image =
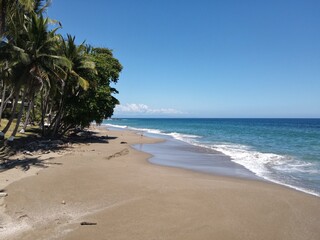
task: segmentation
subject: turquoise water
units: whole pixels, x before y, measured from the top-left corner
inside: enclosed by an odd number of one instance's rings
[[[270,181],[289,186],[299,190],[320,196],[320,119],[119,119],[115,120],[105,120],[104,124],[123,128],[127,127],[129,128],[156,134],[169,136],[192,145],[212,149],[221,152],[231,157],[232,161],[243,166],[258,176]]]

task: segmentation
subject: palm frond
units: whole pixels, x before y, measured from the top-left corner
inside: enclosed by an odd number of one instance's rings
[[[42,53],[38,55],[39,59],[41,57],[49,58],[50,59],[54,59],[56,64],[63,66],[69,69],[71,69],[71,65],[72,65],[70,60],[63,56],[53,55]]]
[[[20,59],[22,64],[26,65],[30,64],[31,60],[29,55],[28,54],[24,52],[20,52],[19,56],[19,60]]]
[[[71,73],[73,76],[77,78],[77,82],[78,82],[82,89],[87,90],[89,87],[89,82],[85,79],[80,76],[74,71],[72,69]]]
[[[95,63],[92,61],[83,61],[81,66],[79,66],[79,69],[83,69],[95,71],[93,72],[97,73],[97,72],[95,68]]]
[[[27,12],[32,12],[34,9],[34,4],[35,6],[34,0],[20,0],[18,1],[20,5],[22,5]]]

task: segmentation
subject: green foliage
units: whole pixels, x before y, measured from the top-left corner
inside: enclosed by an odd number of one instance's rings
[[[112,82],[116,84],[119,78],[119,74],[122,70],[122,66],[118,60],[114,58],[111,50],[106,48],[93,48],[91,53],[94,60],[100,81],[100,84],[104,84],[108,85]]]
[[[88,126],[93,120],[100,124],[103,119],[112,116],[114,107],[120,102],[112,95],[119,92],[109,84],[117,84],[122,67],[118,60],[114,58],[111,50],[106,48],[95,48],[75,43],[75,37],[68,35],[64,38],[56,32],[60,27],[60,22],[57,28],[52,29],[49,25],[59,23],[44,17],[43,14],[49,5],[49,1],[43,0],[19,0],[17,1],[1,1],[1,9],[2,13],[1,22],[0,67],[0,99],[8,99],[13,103],[12,108],[8,109],[1,103],[0,121],[2,112],[10,116],[7,126],[2,129],[4,133],[11,129],[10,124],[17,124],[12,133],[13,137],[17,132],[21,120],[25,121],[24,128],[31,120],[39,123],[43,135],[56,137],[76,128],[82,128]]]
[[[89,125],[93,120],[99,124],[104,119],[112,116],[114,107],[120,102],[111,94],[117,92],[115,89],[110,87],[110,82],[117,82],[122,67],[118,60],[114,58],[111,51],[105,48],[93,48],[88,54],[89,59],[92,60],[96,67],[96,72],[88,71],[82,73],[89,82],[89,88],[80,90],[78,95],[69,95],[65,102],[66,114],[62,121],[67,125],[73,124],[78,126],[85,127]],[[82,109],[78,109],[80,105]]]

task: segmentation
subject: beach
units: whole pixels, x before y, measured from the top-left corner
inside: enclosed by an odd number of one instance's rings
[[[91,142],[75,145],[72,150],[61,156],[57,155],[42,162],[46,167],[33,166],[25,173],[18,167],[1,173],[1,187],[8,196],[0,198],[0,239],[14,240],[57,239],[71,240],[92,239],[271,239],[320,239],[320,198],[279,185],[263,181],[210,174],[152,164],[148,160],[152,155],[137,150],[137,145],[164,141],[160,139],[150,138],[132,131],[118,131],[101,129],[95,129],[97,135],[104,138],[94,138]],[[6,176],[11,176],[10,180],[6,181]]]

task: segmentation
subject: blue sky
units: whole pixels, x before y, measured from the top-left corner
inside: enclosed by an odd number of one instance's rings
[[[116,110],[115,117],[144,117],[148,116],[179,117],[320,117],[320,0],[270,0],[266,1],[250,0],[126,0],[97,0],[89,2],[84,0],[73,1],[53,0],[48,12],[49,17],[62,21],[63,29],[59,32],[75,35],[79,43],[84,40],[94,46],[108,47],[113,50],[115,57],[119,59],[124,68],[116,87],[121,93],[116,96],[122,104]]]

